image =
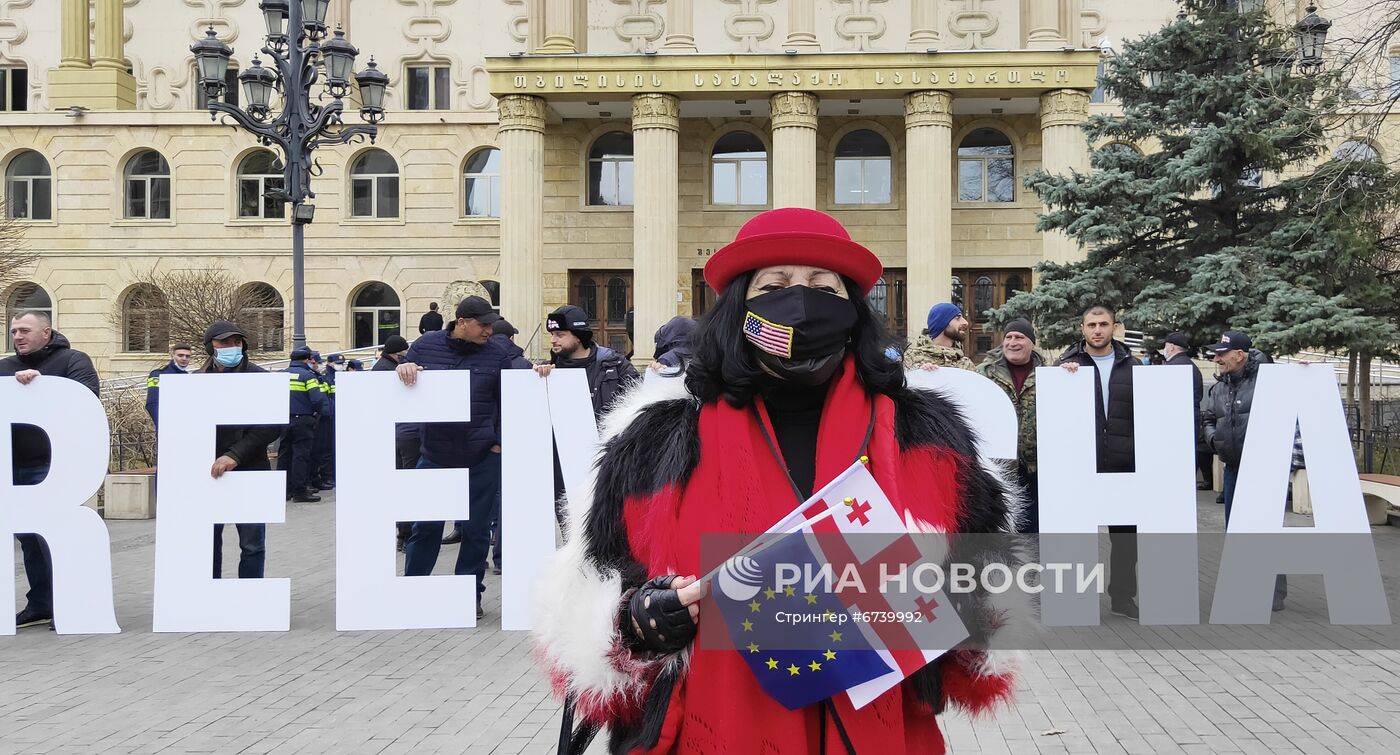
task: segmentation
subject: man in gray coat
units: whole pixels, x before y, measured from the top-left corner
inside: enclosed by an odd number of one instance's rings
[[[1211,387],[1203,419],[1203,430],[1206,443],[1221,460],[1224,470],[1223,492],[1227,527],[1231,513],[1239,467],[1253,399],[1260,360],[1251,356],[1252,342],[1248,335],[1239,331],[1225,331],[1220,342],[1207,348],[1215,354],[1219,370],[1218,381]],[[1273,602],[1273,611],[1283,610],[1287,589],[1286,576],[1280,575],[1276,581]]]

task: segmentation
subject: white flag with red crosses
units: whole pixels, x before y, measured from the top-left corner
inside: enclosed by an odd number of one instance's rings
[[[970,636],[942,589],[923,593],[919,584],[937,581],[930,577],[918,581],[909,573],[916,564],[927,562],[898,511],[861,460],[802,505],[801,514],[811,523],[805,528],[819,535],[845,535],[817,539],[818,556],[829,562],[838,578],[851,566],[860,574],[860,589],[839,591],[838,597],[854,611],[881,621],[859,621],[846,625],[865,634],[872,647],[889,649],[879,651],[895,670],[846,691],[853,707],[861,708]],[[882,582],[880,577],[901,573],[904,569],[907,579]]]

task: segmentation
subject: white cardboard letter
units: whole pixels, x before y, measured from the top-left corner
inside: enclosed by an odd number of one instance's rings
[[[929,371],[911,369],[905,373],[910,387],[941,392],[960,409],[977,434],[979,453],[985,457],[997,459],[1017,459],[1018,424],[1014,406],[1004,391],[993,381],[973,371],[947,367]]]
[[[213,524],[285,522],[284,471],[233,471],[215,480],[209,471],[216,458],[215,438],[218,425],[280,425],[288,422],[288,384],[291,376],[286,373],[164,375],[161,380],[157,495],[162,504],[156,522],[156,539],[153,630],[157,632],[240,631],[287,631],[290,626],[290,579],[280,578],[246,579],[212,579]]]
[[[467,468],[396,470],[395,424],[465,422],[470,420],[470,371],[431,371],[419,373],[416,386],[406,387],[393,372],[341,373],[337,378],[336,627],[340,631],[475,627],[476,580],[473,575],[433,575],[402,578],[396,576],[395,523],[401,521],[450,521],[470,518]]]
[[[82,384],[65,378],[41,376],[25,387],[12,378],[0,379],[0,491],[0,529],[8,542],[15,533],[33,533],[44,537],[52,558],[55,629],[60,634],[119,633],[113,602],[110,541],[107,528],[98,513],[82,505],[100,488],[107,472],[110,451],[108,421],[99,400]],[[52,454],[48,475],[37,485],[14,485],[12,437],[10,427],[13,423],[39,426],[49,437]],[[15,580],[0,578],[0,600],[6,607],[14,605]],[[14,618],[7,609],[0,619],[0,635],[13,635],[16,630]]]

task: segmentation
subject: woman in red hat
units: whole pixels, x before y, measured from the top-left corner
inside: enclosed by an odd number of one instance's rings
[[[561,738],[561,752],[582,752],[599,729],[607,728],[611,753],[822,755],[829,753],[920,754],[945,752],[935,716],[950,704],[978,714],[1011,697],[1013,671],[988,648],[991,633],[1007,621],[1006,613],[979,594],[957,608],[973,637],[857,711],[843,695],[793,712],[766,695],[736,651],[694,647],[702,597],[700,539],[706,533],[761,533],[865,454],[870,472],[907,521],[928,532],[1015,532],[1016,494],[994,466],[976,456],[973,433],[957,410],[938,394],[907,389],[902,367],[886,357],[887,335],[865,297],[883,272],[876,255],[853,241],[837,220],[816,211],[787,207],[755,216],[706,264],[705,278],[720,297],[693,334],[694,357],[684,380],[656,380],[625,397],[604,422],[602,452],[593,471],[590,500],[570,502],[569,538],[539,595],[535,631],[539,655],[580,726]]]

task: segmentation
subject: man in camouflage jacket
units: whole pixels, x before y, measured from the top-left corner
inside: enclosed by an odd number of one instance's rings
[[[1035,333],[1030,323],[1022,318],[1007,324],[1001,346],[989,352],[975,371],[990,379],[1003,389],[1011,400],[1018,418],[1018,444],[1016,474],[1018,483],[1024,488],[1027,504],[1018,530],[1026,534],[1038,532],[1038,520],[1035,369],[1045,364],[1045,359],[1035,348]]]
[[[902,356],[905,369],[926,369],[930,367],[952,367],[969,370],[976,368],[963,350],[962,344],[970,324],[957,305],[950,303],[940,303],[931,308],[927,321],[927,330],[912,343]]]

